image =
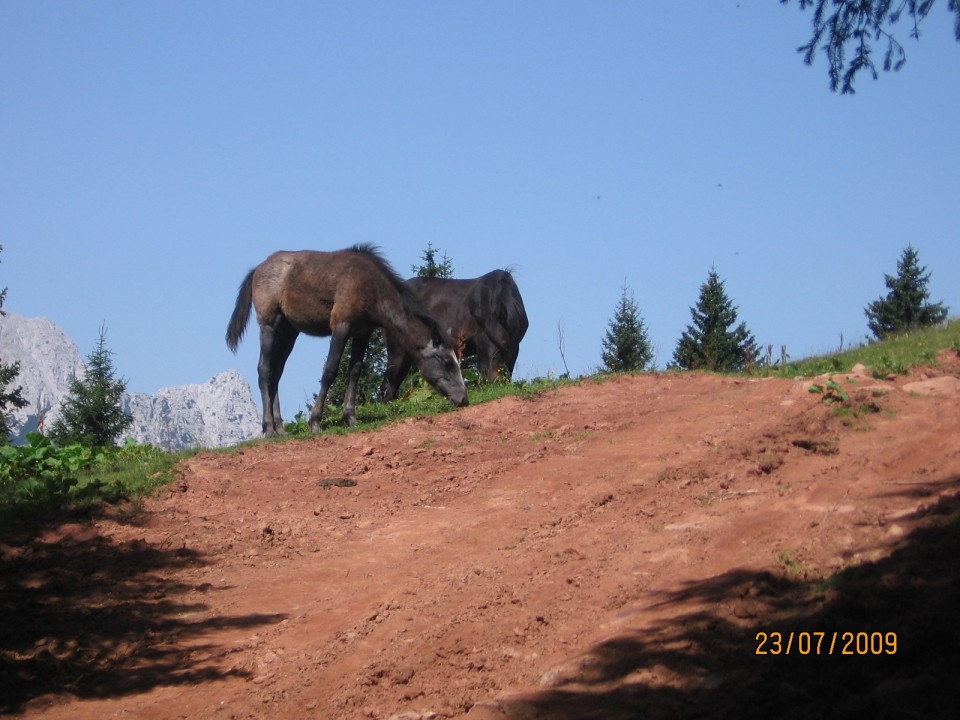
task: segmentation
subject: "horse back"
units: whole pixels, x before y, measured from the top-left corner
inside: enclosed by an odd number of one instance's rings
[[[329,336],[339,317],[351,318],[363,313],[363,308],[369,304],[369,271],[354,258],[344,255],[344,251],[301,251],[276,251],[254,270],[253,300],[260,324],[269,323],[281,316],[298,330],[310,335]]]
[[[354,329],[364,328],[369,329],[398,320],[401,315],[418,315],[419,305],[410,290],[387,262],[373,247],[356,246],[349,249],[333,251],[304,250],[275,252],[256,268],[254,279],[254,302],[261,324],[281,315],[299,331],[312,335],[327,336],[342,322],[349,322]]]
[[[425,308],[436,317],[441,324],[453,328],[455,332],[475,332],[491,322],[501,323],[519,341],[527,331],[528,321],[520,292],[511,274],[504,270],[495,270],[477,278],[462,279],[415,277],[406,281]]]
[[[453,344],[470,355],[474,352],[474,338],[483,332],[483,324],[478,321],[467,300],[476,279],[461,279],[416,277],[407,281],[408,286],[427,313],[433,317],[438,325]]]

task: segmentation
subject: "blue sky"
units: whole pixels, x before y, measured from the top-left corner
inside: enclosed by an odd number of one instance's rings
[[[256,388],[257,331],[253,321],[236,357],[225,347],[224,334],[240,280],[275,249],[337,249],[363,241],[379,245],[400,273],[407,277],[429,242],[448,254],[461,278],[510,266],[523,294],[531,323],[517,367],[523,378],[563,371],[557,325],[564,329],[566,366],[576,375],[599,367],[601,340],[625,285],[633,291],[662,367],[669,361],[712,265],[757,341],[802,357],[866,338],[865,305],[885,293],[883,278],[911,242],[930,271],[932,297],[960,313],[958,218],[960,178],[960,50],[943,2],[924,23],[919,44],[898,27],[909,58],[902,72],[859,78],[855,97],[830,93],[824,59],[807,68],[795,49],[808,40],[810,15],[773,0],[689,2],[136,2],[0,2],[0,285],[8,288],[7,310],[54,320],[89,354],[103,323],[118,371],[136,392],[201,381],[234,367]],[[301,336],[280,386],[288,418],[315,393],[328,341]]]

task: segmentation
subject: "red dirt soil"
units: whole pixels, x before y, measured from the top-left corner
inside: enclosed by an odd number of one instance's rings
[[[7,528],[0,542],[0,713],[39,720],[99,718],[297,718],[409,720],[494,720],[695,717],[958,717],[960,567],[960,359],[946,351],[935,366],[887,381],[856,373],[833,376],[848,396],[843,403],[809,390],[810,381],[723,377],[706,374],[659,374],[584,381],[527,399],[511,398],[357,434],[254,444],[231,452],[204,452],[185,463],[179,480],[139,508],[122,508],[47,526]]]

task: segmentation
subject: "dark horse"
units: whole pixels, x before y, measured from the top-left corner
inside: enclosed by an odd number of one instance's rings
[[[422,304],[449,336],[460,345],[458,349],[464,357],[476,355],[479,372],[489,382],[496,380],[501,368],[505,368],[508,377],[512,375],[519,352],[519,345],[528,327],[528,320],[520,293],[510,273],[503,270],[496,270],[474,279],[449,279],[416,277],[406,281]],[[384,400],[394,399],[400,385],[408,373],[414,358],[387,332],[388,370],[381,387],[381,395]]]
[[[383,327],[400,349],[415,362],[426,380],[442,395],[460,407],[469,401],[452,342],[422,306],[412,291],[374,247],[359,244],[349,249],[330,252],[308,251],[274,253],[247,274],[239,289],[236,305],[226,333],[227,346],[235,352],[249,319],[251,305],[255,306],[260,332],[259,384],[263,406],[263,432],[267,435],[284,434],[278,395],[279,380],[298,335],[331,336],[330,349],[323,369],[320,392],[309,416],[311,430],[318,430],[328,389],[333,381],[348,338],[353,340],[348,381],[343,408],[346,421],[351,425],[356,423],[355,404],[356,386],[370,335],[378,327]]]

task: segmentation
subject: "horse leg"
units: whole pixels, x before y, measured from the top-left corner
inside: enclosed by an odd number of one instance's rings
[[[262,432],[266,437],[275,434],[274,412],[277,401],[276,397],[278,382],[274,382],[273,348],[275,333],[274,328],[268,325],[262,325],[260,329],[260,354],[258,364],[258,383],[260,391],[263,411],[262,418]]]
[[[344,418],[348,426],[352,427],[356,425],[356,404],[357,386],[363,367],[364,356],[370,339],[370,334],[364,335],[354,335],[351,344],[351,354],[348,373],[348,383],[345,391],[343,407]]]
[[[260,357],[258,365],[258,377],[263,409],[262,430],[265,435],[270,436],[284,434],[278,394],[279,380],[298,334],[296,330],[281,318],[272,325],[262,325],[260,333]]]
[[[388,337],[387,346],[387,369],[380,390],[381,400],[386,402],[396,399],[400,386],[409,372],[411,365],[411,359],[404,351],[391,342]]]
[[[512,340],[507,328],[499,322],[488,322],[486,326],[482,341],[478,339],[478,346],[484,343],[487,347],[488,363],[490,376],[488,380],[496,380],[501,368],[505,368],[507,372],[507,379],[511,379],[518,353],[518,347]]]
[[[322,419],[327,393],[335,378],[340,360],[344,351],[346,342],[350,336],[350,329],[348,324],[342,324],[335,329],[331,336],[329,352],[325,362],[321,379],[321,387],[310,413],[309,424],[310,430],[317,433],[320,429],[320,423]]]
[[[496,345],[482,332],[475,340],[476,348],[477,368],[482,377],[489,383],[494,383],[497,379],[498,371],[499,367],[497,361],[498,354]]]
[[[273,415],[277,435],[286,435],[281,413],[278,388],[279,380],[284,370],[286,362],[290,355],[299,333],[292,325],[285,321],[276,329],[274,341],[274,359],[276,387],[273,392],[274,402]]]

